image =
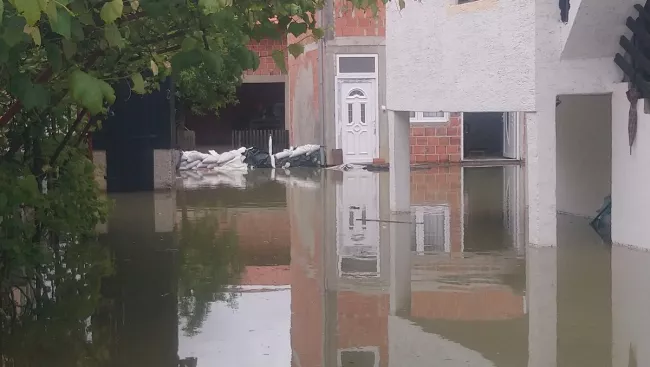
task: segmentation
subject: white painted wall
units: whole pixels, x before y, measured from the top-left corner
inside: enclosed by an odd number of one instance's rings
[[[626,97],[627,83],[621,83],[616,86],[612,98],[612,159],[613,163],[612,176],[612,242],[619,244],[650,249],[650,240],[648,236],[648,228],[650,228],[650,216],[648,212],[650,205],[650,115],[644,113],[644,101],[640,100],[638,104],[638,126],[636,140],[630,155],[628,132],[628,119],[629,103]]]
[[[611,119],[611,95],[566,95],[560,97],[561,103],[556,110],[556,132],[557,142],[556,146],[557,182],[557,211],[587,217],[594,217],[603,202],[603,198],[611,193],[611,161],[612,128]]]
[[[534,19],[535,3],[530,0],[484,0],[459,6],[452,0],[435,1],[407,1],[406,6],[401,12],[396,9],[396,3],[391,2],[387,11],[387,105],[389,109],[407,111],[416,110],[469,111],[534,111],[534,62],[535,52],[534,31],[535,23]]]

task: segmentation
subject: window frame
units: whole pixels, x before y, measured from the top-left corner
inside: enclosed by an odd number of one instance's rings
[[[437,112],[435,111],[411,111],[416,115],[413,117],[409,117],[410,123],[418,124],[419,123],[437,123],[442,124],[450,122],[450,112],[443,112],[443,117],[425,117],[424,114],[426,112]]]
[[[422,205],[412,206],[411,210],[415,218],[416,251],[418,255],[424,255],[424,239],[426,234],[424,231],[424,223],[423,225],[424,214],[442,215],[444,219],[443,227],[444,229],[444,249],[445,253],[451,253],[451,239],[450,232],[451,228],[450,221],[450,206],[442,204],[440,205]]]
[[[369,53],[367,54],[361,54],[351,53],[349,54],[345,53],[336,54],[336,76],[348,79],[361,78],[378,78],[379,73],[378,72],[378,54]],[[340,69],[340,59],[343,58],[355,58],[353,57],[373,58],[375,65],[374,67],[375,71],[373,72],[341,73]]]

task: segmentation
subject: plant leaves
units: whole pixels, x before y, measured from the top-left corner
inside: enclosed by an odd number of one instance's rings
[[[288,25],[288,32],[297,37],[307,32],[308,26],[306,23],[298,23],[294,22]]]
[[[34,42],[37,46],[41,46],[41,35],[40,31],[38,27],[31,26],[29,25],[25,25],[23,32],[31,36]]]
[[[154,76],[157,76],[159,72],[159,70],[158,66],[154,60],[151,60],[150,63],[150,67],[152,71]]]
[[[62,45],[63,53],[66,58],[66,59],[71,60],[76,53],[77,49],[77,44],[74,42],[64,39],[62,41]]]
[[[45,45],[45,49],[47,54],[48,61],[50,64],[54,72],[58,72],[62,69],[63,63],[63,57],[62,53],[60,49],[56,44],[48,41]]]
[[[274,50],[272,53],[272,58],[280,70],[284,73],[288,72],[287,71],[284,52],[281,50]]]
[[[110,47],[115,47],[121,50],[125,46],[125,42],[116,24],[112,23],[105,26],[104,30],[105,36],[107,42]]]
[[[181,45],[181,49],[184,51],[189,51],[196,48],[198,42],[195,38],[191,37],[187,37],[182,41]]]
[[[313,29],[312,30],[312,34],[314,38],[318,40],[323,38],[325,34],[325,31],[321,28],[315,28]]]
[[[400,10],[404,9],[406,4],[405,5],[405,0],[399,0],[398,5],[399,3],[399,8]]]
[[[46,12],[51,23],[56,21],[58,16],[57,11],[57,7],[56,3],[53,1],[48,3],[45,12]]]
[[[287,48],[289,53],[295,58],[299,57],[304,51],[304,47],[302,44],[298,43],[289,44]]]
[[[133,83],[133,85],[131,89],[136,93],[141,95],[146,93],[145,88],[144,80],[141,74],[140,73],[136,73],[131,76],[131,79]]]
[[[50,23],[52,30],[62,36],[66,39],[70,39],[71,35],[71,16],[65,9],[57,8],[56,11],[56,16],[54,21],[50,16]]]
[[[202,9],[204,14],[212,14],[218,12],[222,7],[222,6],[219,0],[198,0],[198,4]]]
[[[46,108],[50,101],[50,94],[42,85],[38,84],[33,84],[29,83],[31,84],[28,88],[25,95],[21,101],[26,109],[29,110],[36,108]]]
[[[140,5],[139,2],[139,0],[129,0],[131,8],[135,11],[137,11]]]
[[[4,1],[0,1],[0,25],[2,25],[3,18],[4,14]]]
[[[72,99],[80,105],[88,110],[91,114],[95,115],[104,112],[104,100],[110,104],[115,103],[115,93],[109,84],[90,75],[80,70],[75,70],[71,75],[69,79],[69,86]]]
[[[40,5],[39,0],[13,0],[12,4],[15,6],[19,14],[26,19],[28,25],[32,26],[37,23],[41,16],[41,9]]]
[[[114,23],[116,20],[122,16],[123,8],[123,0],[111,0],[103,5],[100,12],[100,16],[103,21],[108,24]]]

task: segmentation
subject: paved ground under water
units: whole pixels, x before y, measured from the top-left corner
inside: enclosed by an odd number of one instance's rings
[[[111,249],[114,263],[113,274],[101,281],[100,304],[89,321],[87,344],[105,343],[104,364],[119,366],[170,366],[357,367],[482,366],[517,367],[615,367],[650,366],[650,254],[605,245],[583,217],[558,216],[558,248],[528,248],[526,244],[524,178],[520,166],[482,168],[439,167],[411,173],[412,214],[391,215],[388,205],[388,173],[342,172],[328,170],[284,172],[258,171],[236,179],[236,187],[200,187],[170,193],[116,195],[111,221],[101,229],[100,242]]]

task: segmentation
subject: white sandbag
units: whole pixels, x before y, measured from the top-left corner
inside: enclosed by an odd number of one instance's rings
[[[320,148],[320,146],[319,145],[309,144],[305,146],[308,149],[306,153],[304,154],[309,155],[319,150]]]
[[[218,158],[217,163],[221,165],[225,164],[225,163],[230,161],[234,158],[244,153],[237,150],[233,150],[231,151],[225,152],[221,154]]]
[[[201,153],[197,151],[185,151],[187,152],[183,152],[183,155],[186,159],[186,161],[191,162],[198,160],[202,160],[202,153]]]
[[[291,150],[287,149],[283,150],[285,151],[279,152],[274,155],[276,159],[283,159],[291,156],[292,152]]]
[[[201,161],[197,160],[190,162],[185,166],[186,168],[186,170],[194,169],[198,167],[201,163]]]
[[[208,153],[213,156],[215,157],[219,157],[219,155],[216,151],[212,150],[209,150]]]
[[[218,166],[218,164],[214,163],[212,164],[208,164],[206,168],[209,170],[211,170]]]
[[[209,155],[209,156],[202,160],[202,164],[207,165],[205,166],[212,164],[217,164],[219,161],[219,157],[217,156]]]

